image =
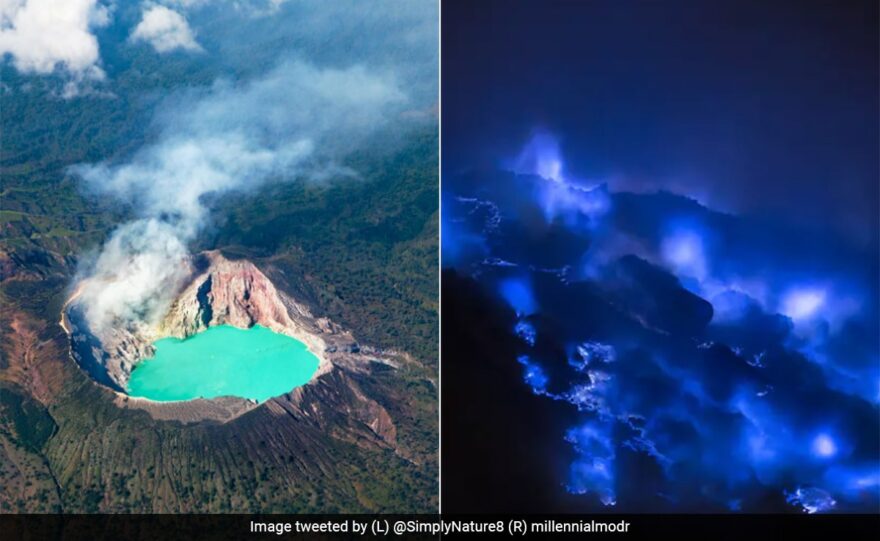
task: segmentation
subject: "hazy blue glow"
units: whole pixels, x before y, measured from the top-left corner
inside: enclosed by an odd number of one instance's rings
[[[563,180],[563,163],[558,142],[553,136],[545,132],[540,132],[534,135],[514,163],[514,171],[520,174],[534,174],[548,180],[559,182]]]
[[[535,200],[539,203],[548,222],[560,219],[569,225],[590,227],[610,209],[610,202],[606,187],[595,183],[587,183],[566,177],[564,163],[557,140],[552,135],[539,131],[527,144],[514,162],[512,170],[521,175],[535,175],[541,178],[544,182],[537,182],[533,188]]]
[[[747,296],[730,290],[726,290],[708,299],[713,306],[713,322],[725,322],[736,321],[743,317],[747,312],[751,299]]]
[[[831,466],[825,473],[825,483],[841,492],[848,498],[854,499],[877,493],[880,488],[880,465],[874,464],[862,464],[854,467],[838,466]]]
[[[614,486],[614,465],[615,451],[608,425],[590,421],[571,429],[566,433],[565,440],[571,444],[578,454],[578,458],[571,464],[567,490],[575,494],[596,493],[603,504],[607,506],[612,506],[616,504],[616,492]]]
[[[825,291],[817,289],[798,289],[787,294],[782,301],[781,312],[796,322],[808,319],[816,315],[820,308],[824,306],[826,298]]]
[[[662,258],[677,273],[703,280],[707,276],[708,266],[702,237],[694,230],[683,230],[674,233],[664,239],[661,245]]]
[[[445,213],[442,222],[442,257],[446,266],[462,266],[472,261],[482,259],[488,251],[484,238],[481,234],[469,231],[464,224],[447,218]]]
[[[536,300],[529,282],[527,278],[509,278],[501,281],[498,286],[500,294],[515,311],[519,317],[536,313],[538,309]]]
[[[560,218],[567,224],[573,226],[583,224],[587,226],[595,224],[595,220],[603,216],[610,208],[610,202],[604,187],[598,186],[587,188],[561,181],[559,182],[547,182],[537,188],[538,198],[548,223]]]
[[[833,439],[827,434],[823,433],[816,436],[812,443],[812,450],[815,455],[822,458],[831,458],[837,454],[837,446]]]

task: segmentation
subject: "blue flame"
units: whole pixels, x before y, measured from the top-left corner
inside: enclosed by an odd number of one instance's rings
[[[560,182],[564,179],[564,164],[562,159],[558,141],[554,136],[546,132],[538,131],[523,149],[514,164],[513,170],[520,174],[531,174],[539,176],[545,179]]]
[[[800,506],[805,513],[812,514],[819,512],[829,511],[835,507],[837,503],[831,495],[825,490],[815,487],[807,487],[803,488],[798,488],[785,496],[789,503]]]
[[[610,209],[611,203],[605,187],[601,185],[589,187],[584,187],[565,182],[547,182],[537,188],[537,203],[542,207],[546,220],[550,222],[560,219],[570,227],[579,227],[594,228],[599,219],[605,215]]]
[[[811,450],[814,456],[826,459],[834,457],[838,451],[837,445],[833,438],[826,433],[819,433],[814,439],[811,446]]]
[[[532,389],[535,394],[545,394],[549,380],[548,377],[540,365],[533,361],[527,356],[520,356],[517,360],[524,368],[523,379]]]
[[[666,237],[662,242],[661,247],[662,257],[676,273],[702,280],[706,278],[708,271],[707,253],[705,253],[703,237],[696,230],[679,230]]]
[[[547,132],[538,132],[531,139],[514,162],[512,170],[521,175],[534,175],[542,179],[532,187],[534,200],[542,209],[547,223],[560,219],[569,226],[585,227],[592,228],[610,209],[611,201],[604,184],[586,182],[574,179],[567,175],[557,139]]]
[[[823,289],[811,288],[809,289],[795,289],[791,291],[782,299],[780,312],[796,322],[807,320],[817,315],[822,307],[825,305],[827,294]]]
[[[610,427],[604,424],[591,421],[571,429],[566,433],[565,440],[571,444],[579,456],[570,466],[569,482],[566,487],[569,492],[576,494],[584,494],[592,492],[598,495],[602,503],[607,506],[616,505],[615,476],[614,460],[615,456],[615,449],[610,433]]]
[[[519,277],[503,279],[498,286],[499,292],[501,296],[516,312],[518,316],[525,316],[536,313],[538,309],[537,302],[533,293],[531,283],[527,278]]]
[[[536,330],[532,324],[524,320],[519,320],[516,325],[514,330],[517,335],[530,346],[534,346],[535,344],[537,335]]]

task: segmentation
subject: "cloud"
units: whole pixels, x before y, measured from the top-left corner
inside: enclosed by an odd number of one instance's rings
[[[436,1],[374,0],[367,2],[356,0],[301,0],[284,2],[273,9],[267,0],[237,0],[233,3],[208,2],[188,8],[173,8],[185,14],[193,27],[198,29],[198,38],[210,51],[211,59],[215,59],[239,73],[252,73],[256,67],[274,65],[279,58],[297,58],[304,54],[311,60],[322,65],[345,66],[356,62],[376,68],[391,69],[406,85],[407,93],[413,100],[413,106],[424,111],[437,104],[438,29]]]
[[[105,76],[100,66],[99,46],[93,30],[108,24],[110,19],[108,10],[96,0],[0,0],[0,54],[11,56],[14,66],[23,73],[49,74],[60,70],[75,80],[100,79]]]
[[[155,324],[183,282],[188,255],[185,248],[209,218],[204,198],[234,191],[249,193],[269,181],[305,178],[318,180],[333,176],[354,174],[338,163],[345,155],[362,144],[409,103],[390,73],[372,73],[361,65],[342,69],[320,68],[302,61],[282,64],[259,79],[241,85],[221,80],[208,89],[170,98],[157,111],[158,138],[125,161],[78,165],[72,168],[96,194],[112,196],[136,206],[139,219],[117,229],[94,262],[82,269],[88,285],[80,298],[92,331],[142,323]]]
[[[193,33],[185,17],[178,12],[161,5],[147,5],[143,12],[142,19],[132,32],[130,39],[134,42],[149,42],[157,52],[164,53],[176,50],[200,51],[201,47],[196,41]]]

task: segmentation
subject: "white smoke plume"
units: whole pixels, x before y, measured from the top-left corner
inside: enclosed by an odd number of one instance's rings
[[[188,252],[177,230],[166,222],[152,218],[132,222],[119,227],[104,247],[91,268],[90,280],[85,283],[81,295],[90,327],[95,330],[106,329],[116,325],[128,325],[135,320],[154,327],[167,309],[170,299],[168,295],[160,294],[162,287],[176,287],[188,274]]]
[[[140,149],[125,162],[78,165],[72,169],[96,194],[112,196],[138,209],[139,219],[119,227],[103,247],[101,253],[82,269],[83,288],[79,299],[90,327],[96,332],[113,327],[157,323],[187,276],[188,244],[209,219],[204,197],[234,191],[249,192],[270,181],[300,178],[321,178],[347,171],[339,165],[341,159],[406,107],[408,100],[391,74],[374,73],[361,66],[340,69],[320,68],[305,62],[284,63],[259,79],[242,85],[219,81],[209,89],[167,101],[158,114],[159,135],[155,142]]]

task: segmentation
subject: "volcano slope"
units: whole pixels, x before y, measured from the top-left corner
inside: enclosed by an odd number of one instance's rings
[[[258,269],[282,295],[308,308],[311,323],[326,322],[346,344],[357,339],[363,349],[346,363],[344,352],[328,357],[334,368],[323,367],[309,385],[258,406],[237,399],[204,407],[134,407],[109,387],[97,383],[71,358],[69,337],[59,322],[80,253],[105,237],[122,212],[81,197],[56,163],[38,169],[21,166],[30,156],[4,148],[4,167],[22,174],[5,176],[3,207],[0,372],[0,508],[5,512],[233,512],[433,511],[437,506],[436,298],[436,137],[428,132],[394,154],[368,153],[358,165],[364,180],[353,186],[284,184],[245,200],[215,201],[218,226],[198,240],[197,250],[211,249],[229,265]]]

